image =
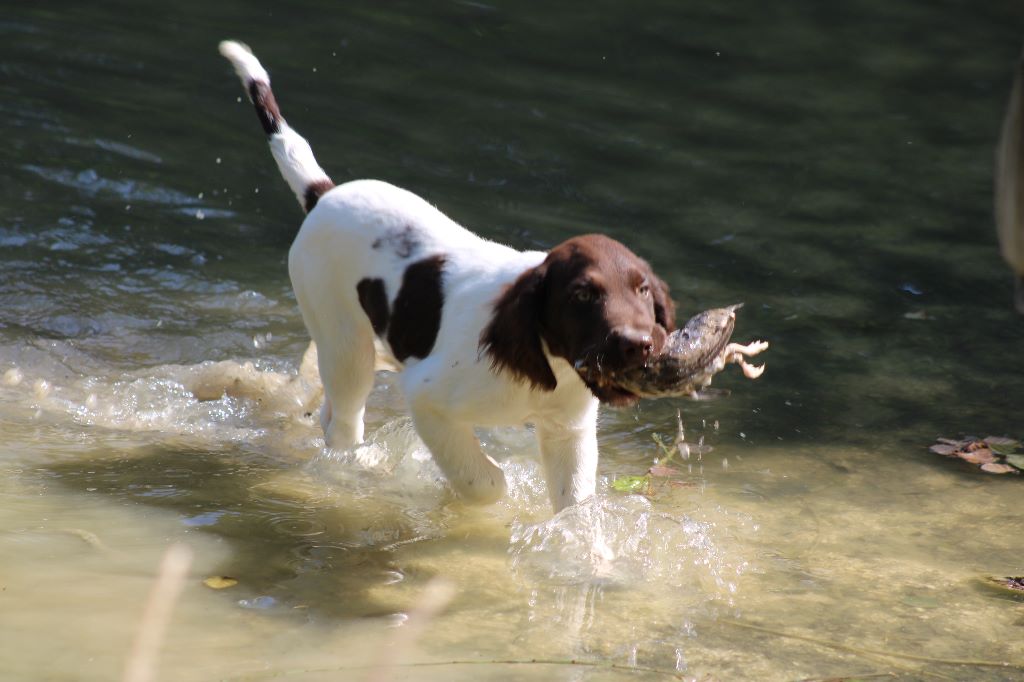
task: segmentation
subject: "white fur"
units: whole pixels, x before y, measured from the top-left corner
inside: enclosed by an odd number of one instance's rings
[[[327,173],[319,166],[307,141],[281,119],[279,133],[269,136],[270,149],[280,171],[301,204],[305,204],[305,191],[311,183],[322,180],[329,180]],[[252,81],[265,83],[269,88],[270,80],[269,75],[246,45],[232,41],[222,41],[219,46],[220,53],[230,61],[247,92]]]
[[[306,140],[282,121],[279,134],[272,135],[269,140],[270,149],[281,173],[298,199],[300,205],[305,203],[305,190],[314,181],[329,179],[326,173],[316,162],[311,149]]]
[[[325,193],[304,223],[289,254],[289,272],[304,320],[319,349],[319,366],[326,396],[321,419],[329,447],[348,448],[362,441],[364,404],[372,385],[375,362],[374,331],[358,300],[356,286],[364,278],[382,278],[391,304],[401,286],[405,263],[391,249],[371,247],[374,241],[408,225],[421,247],[414,259],[444,253],[444,303],[440,328],[431,354],[422,359],[410,358],[403,364],[401,382],[417,431],[453,487],[464,499],[492,503],[506,490],[502,470],[481,451],[473,427],[535,423],[552,503],[556,511],[594,494],[597,462],[596,421],[598,403],[566,360],[547,356],[559,383],[553,392],[539,391],[490,368],[490,360],[478,347],[481,332],[491,319],[494,299],[523,271],[542,262],[543,252],[520,252],[479,237],[459,226],[416,195],[383,182],[359,179]]]
[[[502,469],[482,452],[473,428],[534,423],[552,504],[556,511],[594,495],[598,454],[596,432],[598,402],[566,360],[547,355],[558,386],[552,391],[539,390],[494,369],[479,347],[480,334],[492,318],[494,301],[520,274],[544,261],[544,252],[520,252],[474,235],[414,194],[381,181],[357,180],[335,187],[322,196],[304,222],[289,252],[289,271],[303,319],[320,352],[318,362],[325,395],[320,417],[328,446],[347,449],[363,441],[365,402],[373,384],[375,367],[400,367],[403,388],[416,429],[455,491],[466,500],[488,504],[503,495],[506,486]],[[357,284],[365,278],[383,280],[391,310],[409,262],[440,254],[444,256],[443,285],[444,302],[439,331],[429,356],[397,363],[385,341],[377,339],[358,298]],[[271,149],[285,177],[301,202],[308,183],[325,177],[304,138],[284,126],[281,134],[270,136]],[[249,79],[267,79],[266,72],[249,50],[237,43],[224,42],[219,49],[230,60],[247,88]],[[373,246],[376,240],[386,241],[397,232],[405,231],[417,244],[413,258],[402,258],[397,249]]]
[[[240,42],[226,40],[221,42],[218,47],[221,54],[231,62],[235,69],[236,73],[245,85],[252,80],[264,82],[269,84],[269,75],[249,48]]]

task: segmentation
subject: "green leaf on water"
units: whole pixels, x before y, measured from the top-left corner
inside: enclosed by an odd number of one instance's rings
[[[1020,445],[1020,443],[1016,441],[1002,442],[998,441],[994,442],[986,438],[986,443],[991,450],[996,453],[1005,456],[1014,454]]]
[[[1006,454],[1005,457],[1007,463],[1015,467],[1020,470],[1024,471],[1024,454]]]
[[[646,475],[642,476],[627,476],[619,477],[612,481],[612,488],[620,492],[630,493],[643,492],[649,487],[650,481],[650,477]]]

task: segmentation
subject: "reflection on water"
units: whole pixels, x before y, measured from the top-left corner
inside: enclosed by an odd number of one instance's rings
[[[345,6],[308,0],[288,6],[187,1],[126,13],[112,6],[19,5],[0,20],[0,130],[9,144],[0,184],[0,668],[12,679],[111,679],[118,675],[161,553],[176,539],[193,547],[196,559],[166,640],[163,679],[364,679],[374,661],[476,662],[398,669],[394,679],[632,679],[639,674],[571,666],[571,659],[678,671],[684,678],[781,680],[897,674],[909,679],[1024,679],[1024,603],[982,586],[981,575],[1021,575],[1021,480],[984,475],[926,452],[937,436],[1021,435],[1024,328],[1012,310],[990,216],[992,152],[1024,20],[1017,2],[935,6],[931,3],[647,5],[645,10],[602,2],[535,9],[513,3]],[[543,247],[597,229],[627,241],[671,284],[682,313],[745,300],[737,335],[772,341],[766,376],[754,385],[728,373],[715,381],[733,395],[711,402],[654,401],[601,415],[601,478],[597,499],[551,517],[531,432],[513,429],[481,433],[483,447],[505,470],[510,494],[492,508],[468,508],[451,497],[409,422],[394,380],[383,374],[368,404],[368,443],[346,453],[324,449],[316,412],[320,391],[286,273],[285,254],[300,217],[215,46],[227,36],[249,41],[272,69],[285,112],[336,178],[381,177],[409,187],[482,234],[519,247]],[[644,497],[616,492],[611,480],[644,473],[662,453],[652,436],[672,437],[681,407],[688,442],[705,446]],[[390,650],[436,575],[457,585],[453,599],[409,650]],[[234,587],[213,591],[200,581],[212,575],[237,578]]]

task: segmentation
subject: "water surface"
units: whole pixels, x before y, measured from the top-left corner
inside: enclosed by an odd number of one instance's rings
[[[0,18],[0,130],[8,144],[0,180],[0,665],[9,679],[106,680],[118,676],[161,555],[174,541],[189,544],[196,556],[165,643],[162,679],[366,679],[376,661],[464,663],[392,669],[387,679],[620,680],[641,676],[624,670],[482,661],[576,660],[677,671],[683,678],[786,680],[894,673],[909,679],[1024,679],[1024,606],[979,586],[978,576],[1024,574],[1022,482],[979,472],[926,451],[937,436],[1022,435],[1024,321],[1011,311],[1011,280],[996,251],[991,208],[993,150],[1024,22],[1018,3],[659,3],[436,3],[342,4],[310,1],[295,3],[24,3]],[[302,217],[265,148],[256,122],[216,44],[229,36],[249,43],[271,71],[282,107],[336,181],[375,176],[411,189],[482,235],[522,248],[545,248],[573,235],[600,230],[624,241],[649,261],[672,288],[682,315],[744,300],[737,336],[771,340],[766,376],[750,384],[734,369],[715,380],[733,395],[714,402],[656,401],[602,414],[599,498],[551,519],[531,436],[520,429],[485,433],[484,443],[511,480],[508,500],[475,510],[452,500],[406,418],[397,386],[384,374],[370,400],[367,445],[348,453],[324,451],[315,414],[315,387],[297,375],[307,338],[288,283],[284,257]],[[644,496],[616,492],[612,479],[643,473],[662,454],[652,436],[674,439],[680,410],[687,442],[706,446]],[[391,648],[437,576],[453,583],[456,595],[409,648]],[[244,389],[195,397],[228,372]],[[236,577],[238,586],[215,592],[200,582],[211,574]],[[938,663],[936,659],[1014,663],[1011,667]]]

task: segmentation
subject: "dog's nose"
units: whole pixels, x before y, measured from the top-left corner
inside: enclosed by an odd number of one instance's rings
[[[653,354],[654,350],[654,343],[652,337],[649,333],[645,333],[630,329],[614,332],[612,341],[624,365],[630,367],[646,364]]]

